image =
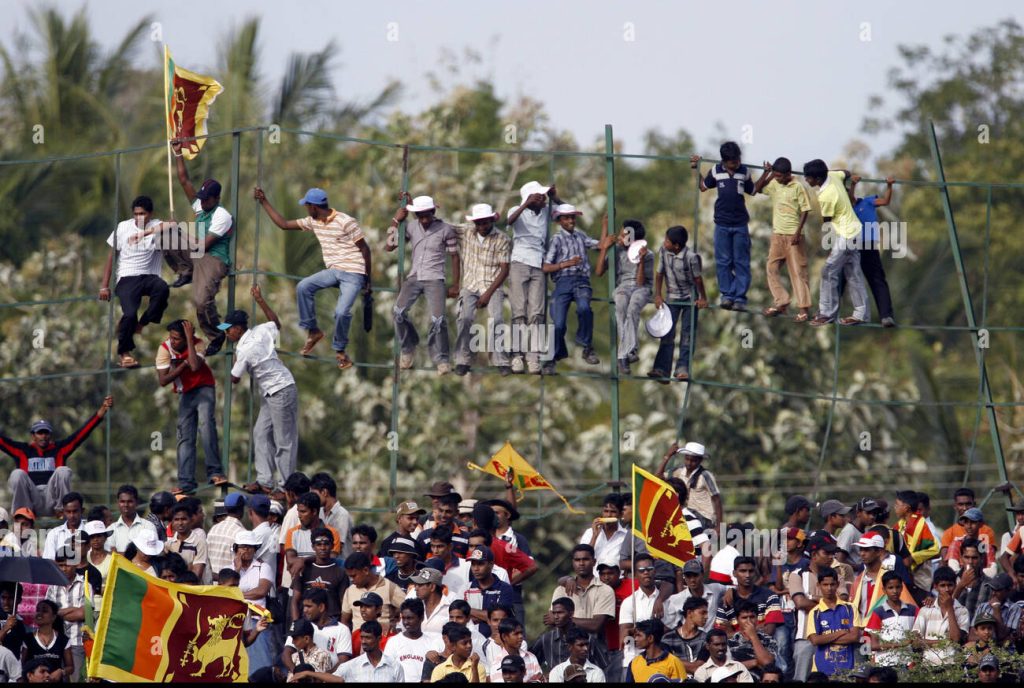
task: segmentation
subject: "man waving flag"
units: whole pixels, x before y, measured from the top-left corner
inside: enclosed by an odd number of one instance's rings
[[[220,83],[210,77],[201,75],[176,65],[170,55],[169,48],[165,47],[165,94],[168,140],[179,139],[183,140],[182,155],[188,160],[194,159],[199,153],[205,141],[209,108],[223,88]]]

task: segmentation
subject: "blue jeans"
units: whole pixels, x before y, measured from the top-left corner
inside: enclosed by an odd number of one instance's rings
[[[748,226],[729,227],[715,224],[714,247],[717,278],[721,299],[744,305],[747,301],[747,292],[751,283],[750,256],[751,243]]]
[[[785,680],[791,680],[791,670],[793,662],[793,646],[796,629],[796,612],[784,612],[785,623],[777,624],[773,636],[777,644],[776,664],[782,671]]]
[[[693,305],[676,305],[669,303],[668,306],[672,315],[672,325],[668,333],[660,339],[660,344],[655,359],[653,369],[666,375],[673,374],[683,371],[689,373],[690,363],[691,317],[692,314],[692,329],[696,330],[698,311]],[[677,325],[680,331],[679,353],[674,371],[671,370],[674,341]]]
[[[335,351],[345,351],[348,341],[352,306],[365,282],[365,275],[334,269],[325,269],[301,280],[297,287],[297,297],[300,327],[308,331],[318,329],[316,316],[315,295],[319,290],[338,287],[339,294],[334,313],[335,323],[332,346]]]
[[[570,304],[575,301],[576,305],[577,323],[575,342],[586,349],[592,348],[593,316],[591,308],[592,291],[588,277],[584,276],[562,277],[555,282],[555,288],[551,298],[550,310],[555,332],[555,347],[554,362],[568,357],[565,337],[567,330],[567,317]]]
[[[202,440],[205,458],[206,478],[224,474],[219,447],[215,413],[216,392],[214,386],[203,386],[191,390],[180,395],[177,428],[178,485],[182,490],[190,491],[196,488],[197,430]]]

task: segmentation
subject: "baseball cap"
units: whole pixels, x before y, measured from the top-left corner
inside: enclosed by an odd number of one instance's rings
[[[305,636],[312,636],[314,632],[314,628],[311,622],[304,618],[295,620],[292,624],[289,633],[292,637]]]
[[[472,514],[474,508],[478,502],[478,500],[469,498],[461,501],[458,506],[458,513],[461,515],[467,515]]]
[[[968,509],[961,515],[959,520],[964,520],[964,519],[976,522],[984,522],[984,515],[982,511],[975,507]]]
[[[309,204],[314,205],[324,205],[328,203],[327,193],[322,189],[313,187],[308,190],[303,198],[297,202],[301,205]]]
[[[873,548],[884,549],[885,543],[881,535],[877,533],[872,533],[870,534],[866,534],[859,539],[855,544],[856,547],[861,548]]]
[[[1011,506],[1006,508],[1007,511],[1016,513],[1019,512],[1024,512],[1024,503],[1019,505]]]
[[[786,539],[794,539],[800,542],[807,540],[807,534],[802,528],[788,527],[783,529],[785,532]]]
[[[353,602],[353,606],[358,606],[383,607],[383,599],[379,594],[372,592],[366,592],[359,599]]]
[[[991,654],[986,654],[982,659],[979,664],[979,668],[1000,669],[1000,664],[998,658]]]
[[[428,492],[425,493],[425,496],[437,498],[438,497],[442,497],[456,492],[452,483],[445,481],[437,481],[432,484]]]
[[[170,492],[164,491],[160,491],[153,493],[150,499],[150,510],[153,511],[166,509],[174,506],[175,502],[174,496]]]
[[[214,506],[213,513],[213,517],[216,518],[221,517],[226,515],[226,511],[224,503],[224,500],[215,500],[213,506]]]
[[[881,505],[875,500],[871,498],[863,498],[857,502],[855,506],[858,511],[862,511],[868,513],[872,513],[881,509]]]
[[[596,567],[597,571],[599,571],[614,568],[619,568],[619,564],[615,556],[605,556],[597,562]]]
[[[441,584],[443,577],[442,572],[435,568],[429,567],[424,567],[411,576],[409,580],[415,584],[425,584],[432,583],[437,585]]]
[[[507,655],[502,660],[500,666],[501,671],[525,671],[525,662],[522,656],[514,655]]]
[[[682,572],[684,575],[691,574],[703,575],[704,569],[702,562],[698,559],[694,558],[685,562],[682,568]]]
[[[260,547],[262,543],[259,537],[254,532],[247,530],[240,530],[234,536],[233,544],[240,546],[245,546]]]
[[[799,495],[793,495],[788,498],[785,504],[785,512],[788,516],[794,514],[804,508],[811,508],[812,504],[807,498]]]
[[[984,624],[991,624],[995,625],[997,623],[995,619],[991,614],[986,613],[982,613],[977,615],[973,622],[972,626],[977,627]]]
[[[425,514],[426,510],[418,506],[418,504],[414,501],[405,501],[400,503],[396,510],[396,515],[401,516],[408,515]]]
[[[845,515],[849,514],[852,510],[852,508],[835,499],[830,499],[822,503],[819,508],[819,513],[823,518],[827,518],[834,514]]]
[[[583,667],[570,663],[565,669],[563,673],[563,681],[568,682],[577,678],[586,677],[586,673]]]
[[[398,537],[393,539],[388,547],[388,553],[398,552],[416,555],[419,553],[415,544],[411,539],[407,538]]]
[[[837,548],[836,540],[826,533],[818,533],[806,539],[805,547],[805,551],[809,554],[823,549],[827,552],[835,552]]]
[[[222,192],[222,186],[217,180],[210,178],[205,180],[201,186],[196,192],[195,197],[200,200],[205,200],[214,197],[219,197]]]
[[[9,524],[11,519],[9,512],[4,508],[0,506],[0,523]]]
[[[246,504],[246,499],[243,494],[236,492],[227,495],[224,500],[224,506],[228,509],[235,509]]]
[[[21,517],[26,518],[32,521],[36,521],[36,516],[32,510],[26,507],[18,508],[14,513],[14,517],[23,516]]]
[[[224,332],[233,326],[237,326],[248,327],[248,315],[246,311],[242,310],[234,310],[226,316],[223,322],[216,328]]]
[[[52,433],[53,429],[51,424],[48,421],[41,419],[34,421],[30,427],[30,432],[33,433],[44,430],[48,431]]]
[[[258,515],[263,518],[265,518],[269,515],[271,508],[271,501],[267,495],[263,494],[256,494],[248,497],[249,508]]]
[[[1002,591],[1011,589],[1013,586],[1013,581],[1009,575],[1005,573],[1001,573],[991,578],[989,583],[990,588],[994,591]]]
[[[471,562],[477,561],[492,562],[494,561],[493,553],[488,547],[481,545],[476,545],[466,559]]]

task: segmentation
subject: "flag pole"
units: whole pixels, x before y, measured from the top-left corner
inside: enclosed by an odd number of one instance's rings
[[[631,600],[633,611],[633,632],[635,633],[638,617],[636,600],[637,582],[637,578],[635,562],[636,549],[636,534],[632,527],[633,525],[631,521],[630,525],[631,535],[633,539],[633,545],[631,548],[631,565],[630,574],[633,580],[631,596]],[[630,491],[633,492],[633,479],[631,478]],[[624,657],[622,670],[626,669]],[[625,639],[621,639],[620,645],[624,645]],[[631,468],[631,477],[635,473]],[[634,503],[634,511],[638,505]],[[635,640],[633,646],[635,653]],[[635,465],[635,459],[631,464]]]
[[[164,84],[165,106],[165,128],[167,136],[167,173],[170,219],[174,221],[173,180],[172,168],[173,166],[171,139],[173,133],[171,127],[171,85],[169,79],[168,68],[171,61],[168,47],[164,43]]]

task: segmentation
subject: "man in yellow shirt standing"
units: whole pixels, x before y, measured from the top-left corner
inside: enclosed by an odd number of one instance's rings
[[[856,325],[868,321],[866,284],[860,265],[859,241],[861,226],[850,202],[845,184],[850,175],[849,171],[830,171],[824,161],[818,159],[805,163],[803,169],[805,179],[812,188],[818,188],[818,200],[826,232],[831,236],[831,251],[822,270],[818,313],[809,323],[815,326],[822,326],[835,321],[839,311],[839,275],[844,274],[854,307],[853,316],[838,320],[842,325]]]

